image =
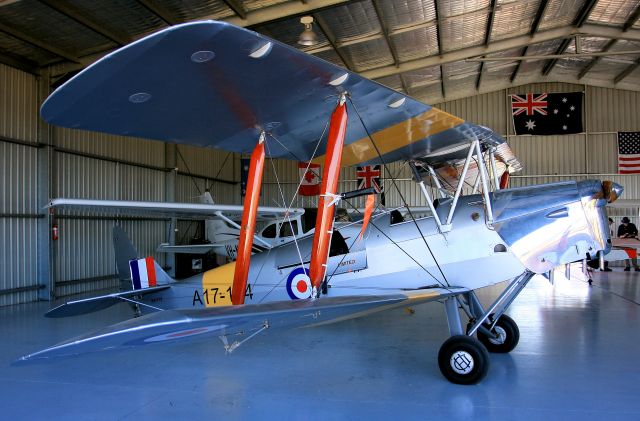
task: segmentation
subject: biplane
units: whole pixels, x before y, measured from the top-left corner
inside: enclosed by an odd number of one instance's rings
[[[217,148],[252,155],[242,220],[237,261],[202,274],[196,290],[157,274],[155,286],[149,284],[149,274],[161,270],[151,259],[132,259],[129,266],[136,289],[124,298],[146,314],[22,357],[27,360],[199,338],[219,337],[229,352],[259,333],[279,328],[318,325],[362,316],[375,312],[432,301],[442,302],[451,335],[439,350],[438,363],[443,375],[453,383],[475,384],[487,374],[490,352],[511,352],[520,340],[518,326],[505,312],[534,275],[548,272],[557,266],[609,251],[611,246],[605,205],[622,194],[622,186],[602,180],[572,181],[506,189],[505,175],[521,167],[505,140],[489,129],[469,122],[262,35],[221,22],[205,21],[175,26],[143,38],[99,60],[57,89],[44,103],[40,112],[44,121],[61,126]],[[262,175],[267,157],[323,164],[322,181],[314,233],[252,256],[251,251]],[[336,191],[341,167],[405,162],[431,212],[426,218],[392,218],[385,214],[367,215],[358,223],[334,224],[335,204],[360,193]],[[473,290],[509,280],[503,292],[487,307],[481,304]],[[71,315],[75,308],[87,311],[82,301],[57,310]],[[93,298],[96,305],[115,301],[109,296]],[[468,321],[465,327],[460,309]]]

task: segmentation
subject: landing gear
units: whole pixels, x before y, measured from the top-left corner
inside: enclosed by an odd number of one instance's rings
[[[444,300],[444,305],[449,327],[450,337],[442,346],[438,355],[439,367],[444,377],[456,384],[473,384],[482,380],[488,371],[489,363],[489,352],[500,353],[507,353],[513,350],[518,344],[520,335],[519,329],[515,321],[504,313],[533,276],[532,272],[527,271],[514,279],[486,311],[473,291],[451,296]],[[461,308],[470,319],[465,334],[462,324],[459,309]],[[473,336],[477,333],[477,339]]]
[[[444,377],[452,383],[468,385],[477,383],[486,376],[489,366],[489,355],[484,345],[474,338],[464,335],[457,335],[449,338],[441,347],[438,356],[438,361],[439,367]]]
[[[486,348],[490,353],[509,353],[516,347],[519,341],[520,334],[519,329],[515,321],[504,313],[498,320],[490,333],[494,333],[497,337],[488,335],[482,330],[478,330],[477,338]],[[493,313],[488,319],[490,323],[493,323]],[[491,325],[485,325],[488,329]]]

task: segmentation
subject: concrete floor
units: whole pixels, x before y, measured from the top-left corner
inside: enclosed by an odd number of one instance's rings
[[[640,352],[640,274],[618,270],[607,273],[594,273],[594,286],[588,286],[576,269],[570,281],[557,272],[555,286],[536,276],[508,312],[520,325],[520,345],[509,355],[493,355],[488,376],[477,386],[461,386],[448,383],[439,372],[436,359],[440,345],[448,336],[443,306],[437,302],[418,306],[414,315],[399,309],[364,318],[318,328],[267,333],[254,338],[231,355],[225,355],[220,341],[149,346],[139,350],[104,353],[15,367],[9,364],[19,356],[130,316],[125,305],[91,315],[65,319],[43,319],[49,302],[0,308],[0,419],[321,419],[493,419],[497,420],[564,419],[595,420],[640,419],[640,366],[634,356]],[[489,303],[505,284],[479,291],[482,302]]]

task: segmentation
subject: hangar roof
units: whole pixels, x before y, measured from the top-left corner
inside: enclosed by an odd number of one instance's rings
[[[532,82],[559,81],[640,91],[640,3],[635,0],[354,0],[120,0],[87,2],[83,0],[0,0],[0,62],[37,74],[48,68],[54,84],[59,84],[89,64],[112,50],[167,26],[194,20],[215,19],[246,27],[361,74],[426,102],[434,103]],[[299,17],[312,15],[319,45],[304,47],[296,43],[302,28]]]

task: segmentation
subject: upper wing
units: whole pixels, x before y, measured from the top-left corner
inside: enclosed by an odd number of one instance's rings
[[[325,144],[319,145],[319,158],[314,152],[339,95],[346,90],[358,113],[351,107],[342,161],[343,166],[381,162],[367,134],[371,133],[384,162],[420,158],[440,162],[466,154],[459,150],[433,155],[434,151],[443,151],[469,142],[469,137],[478,136],[486,143],[501,144],[504,140],[487,128],[477,126],[315,57],[248,30],[222,22],[204,21],[173,26],[137,41],[97,61],[56,90],[43,104],[40,114],[47,122],[61,126],[218,148],[241,153],[251,152],[262,130],[268,132],[267,152],[271,157],[322,161]]]
[[[284,301],[261,304],[200,309],[166,310],[116,324],[95,332],[69,340],[49,348],[21,357],[21,361],[72,355],[98,351],[134,347],[153,343],[215,336],[236,339],[250,335],[265,327],[269,330],[330,323],[357,317],[388,309],[431,301],[463,292],[460,288],[454,291],[442,289],[402,291],[390,295],[378,296],[359,296],[324,298],[312,301],[308,300]]]
[[[81,211],[89,211],[110,214],[117,214],[154,215],[187,219],[217,219],[221,213],[231,219],[240,219],[242,215],[243,205],[201,204],[195,203],[153,202],[106,200],[58,198],[50,201],[47,207],[57,209]],[[283,208],[259,206],[258,211],[258,220],[281,219],[287,217],[295,217],[304,213],[304,209],[300,208],[287,209]]]

